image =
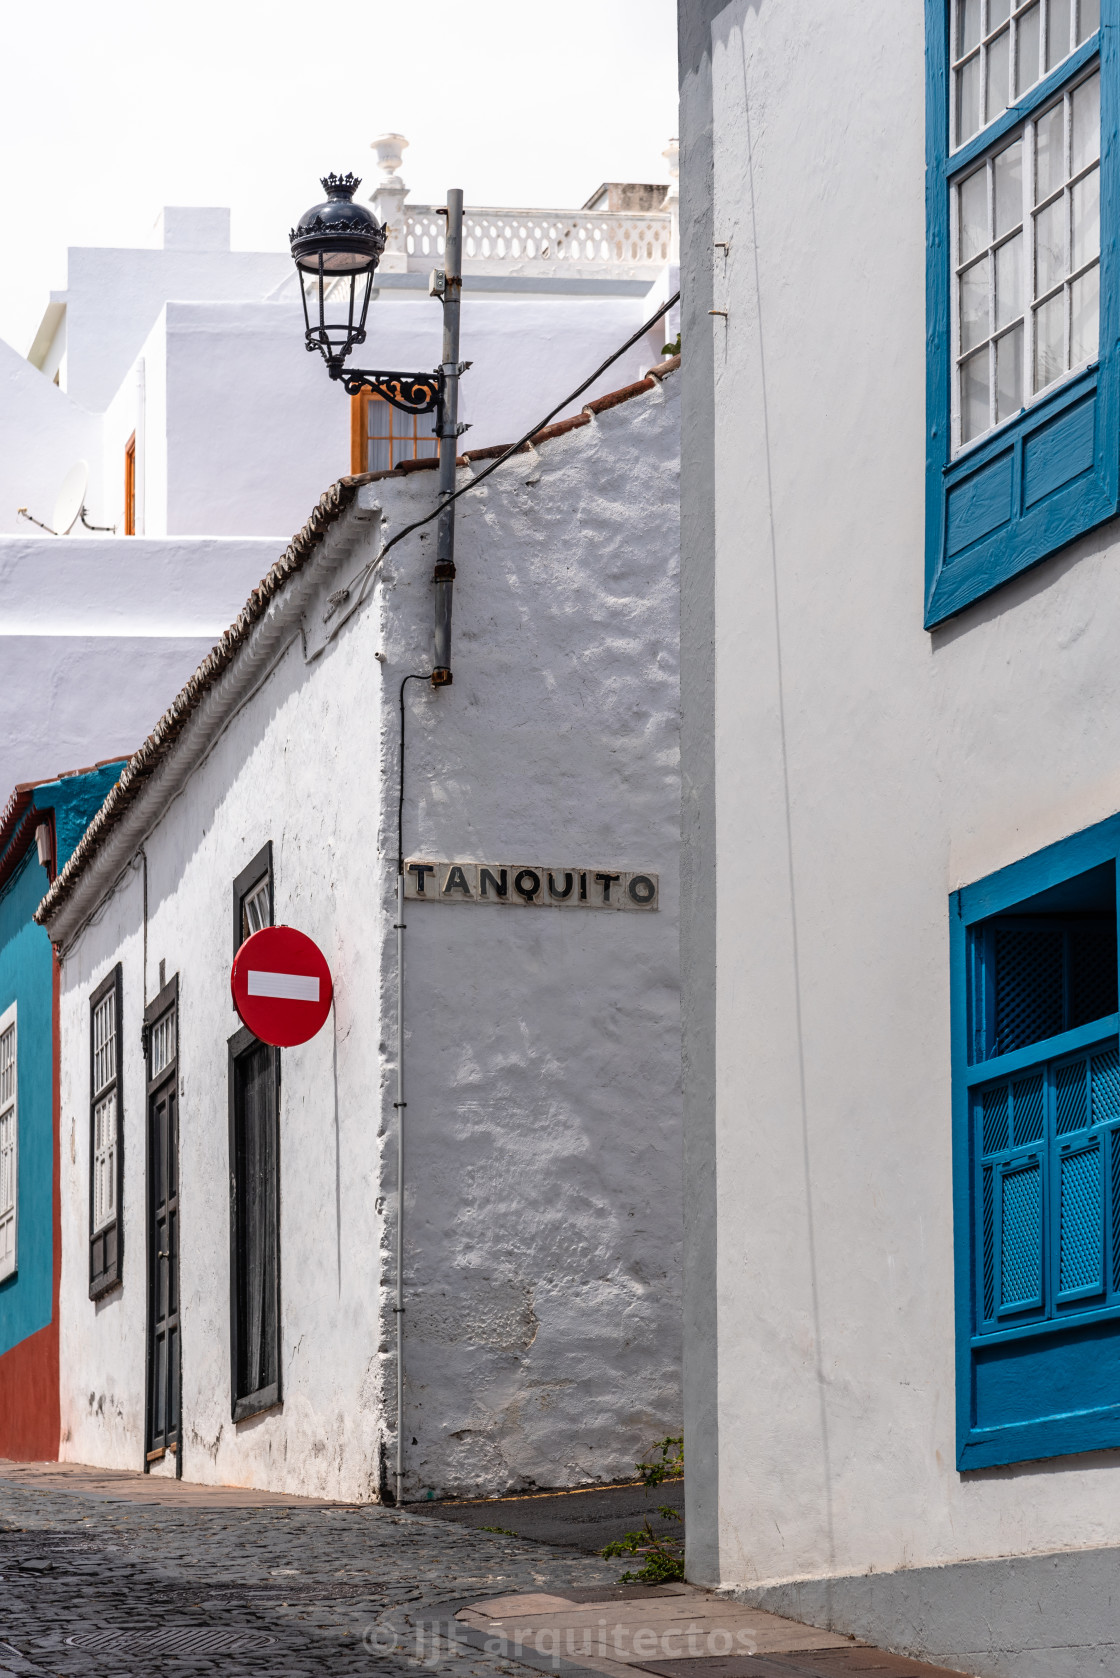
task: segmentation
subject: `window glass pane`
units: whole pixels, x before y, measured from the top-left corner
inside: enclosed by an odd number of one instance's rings
[[[155,1077],[174,1059],[175,1049],[174,1012],[169,1010],[152,1028],[150,1038],[150,1079]]]
[[[988,31],[993,30],[1009,18],[1011,9],[1011,0],[990,0],[988,19]]]
[[[1077,270],[1099,253],[1099,169],[1094,168],[1092,172],[1073,186],[1071,194],[1071,268]]]
[[[1049,14],[1047,34],[1047,65],[1050,69],[1067,56],[1070,50],[1070,0],[1049,0]]]
[[[1022,141],[1018,140],[994,158],[994,186],[995,238],[1001,237],[1021,223],[1023,211],[1022,184]]]
[[[1023,327],[1021,323],[998,341],[996,347],[996,421],[1001,423],[1019,410],[1022,405],[1022,361]]]
[[[961,367],[961,420],[962,442],[967,442],[986,431],[990,425],[989,382],[989,370],[988,351],[986,347],[966,360]]]
[[[980,125],[980,57],[978,53],[960,67],[956,74],[957,90],[957,144],[961,145],[978,132]]]
[[[962,56],[978,45],[981,34],[981,7],[980,0],[959,0],[958,9],[958,57]]]
[[[959,261],[963,263],[986,248],[989,243],[987,169],[983,168],[963,183],[959,191]]]
[[[961,278],[960,297],[961,302],[960,325],[961,352],[966,352],[988,337],[990,331],[989,308],[989,264],[986,256],[964,272]]]
[[[1077,174],[1100,155],[1100,78],[1098,74],[1076,88],[1072,95],[1073,112],[1072,131],[1072,164],[1071,173]]]
[[[5,1105],[15,1098],[15,1027],[10,1025],[0,1038],[0,1105]]]
[[[1039,78],[1040,71],[1041,23],[1041,7],[1037,0],[1035,4],[1019,15],[1018,30],[1016,87],[1019,94],[1031,87]]]
[[[1041,116],[1036,125],[1036,167],[1035,204],[1040,203],[1060,187],[1066,179],[1064,149],[1064,104],[1060,104]]]
[[[1066,253],[1066,229],[1067,203],[1064,195],[1035,215],[1035,297],[1042,296],[1064,277],[1068,271]]]
[[[10,1111],[0,1117],[0,1213],[8,1213],[15,1207],[15,1186],[14,1155],[15,1135],[14,1114]]]
[[[1071,286],[1071,365],[1076,366],[1096,359],[1099,346],[1099,269],[1095,267]]]
[[[1065,296],[1064,291],[1037,310],[1035,316],[1035,328],[1036,334],[1034,387],[1036,391],[1043,389],[1065,371]]]
[[[1099,29],[1100,17],[1100,7],[1099,0],[1080,0],[1077,36],[1078,45]]]
[[[94,1110],[94,1233],[111,1221],[116,1213],[116,1093],[112,1092]]]
[[[990,42],[986,54],[986,94],[985,121],[989,123],[996,119],[1008,105],[1010,97],[1010,29],[1008,28]]]
[[[1023,235],[1019,234],[998,249],[996,255],[996,328],[1005,327],[1021,315],[1024,306],[1023,285]]]
[[[393,464],[392,460],[391,441],[386,438],[371,438],[369,442],[368,455],[368,470],[372,472],[389,470]]]

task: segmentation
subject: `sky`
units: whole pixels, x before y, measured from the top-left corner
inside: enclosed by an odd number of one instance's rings
[[[395,130],[411,141],[400,172],[416,203],[442,202],[448,186],[462,186],[467,205],[576,207],[604,180],[667,181],[662,149],[677,132],[675,0],[566,0],[560,5],[484,0],[456,8],[439,0],[303,0],[193,0],[186,6],[151,0],[54,0],[49,9],[27,4],[5,7],[5,54],[10,69],[0,111],[0,225],[6,226],[8,257],[0,271],[0,336],[25,354],[52,289],[65,288],[67,245],[151,245],[162,205],[230,205],[235,249],[283,249],[297,215],[320,198],[319,174],[354,169],[373,188],[376,172],[369,144],[376,134]]]

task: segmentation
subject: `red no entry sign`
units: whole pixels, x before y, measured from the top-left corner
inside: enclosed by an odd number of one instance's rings
[[[231,988],[235,1007],[244,1024],[264,1043],[287,1048],[307,1041],[323,1027],[330,1010],[334,990],[328,964],[315,943],[302,932],[286,926],[274,926],[257,931],[239,948],[231,969]]]

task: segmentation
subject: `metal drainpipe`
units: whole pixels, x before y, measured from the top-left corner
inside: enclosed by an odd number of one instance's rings
[[[397,878],[397,1057],[396,1080],[397,1148],[397,1207],[395,1245],[396,1290],[395,1305],[396,1327],[396,1409],[397,1413],[395,1479],[395,1503],[398,1508],[402,1503],[403,1473],[404,1387],[403,1356],[404,1291],[403,1272],[404,1244],[403,1236],[404,1214],[404,1128],[405,1106],[404,1065],[404,873],[399,870]],[[403,741],[402,737],[402,771],[403,775]]]
[[[459,188],[448,191],[445,255],[445,287],[443,299],[443,357],[444,395],[439,455],[439,496],[445,502],[455,491],[455,465],[459,433],[458,419],[459,341],[461,289],[463,194]],[[439,686],[451,684],[451,632],[454,577],[455,503],[444,506],[438,521],[435,573],[435,629],[432,685]]]

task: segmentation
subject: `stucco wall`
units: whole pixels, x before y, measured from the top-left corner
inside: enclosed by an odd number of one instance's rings
[[[31,538],[0,538],[0,661],[5,677],[0,693],[0,789],[134,751],[276,557],[276,542],[227,540],[162,542],[130,538]]]
[[[925,352],[923,29],[920,6],[774,8],[735,0],[713,22],[714,192],[714,305],[730,313],[710,322],[715,365],[715,823],[718,925],[705,956],[717,978],[715,1127],[719,1170],[693,1216],[718,1216],[719,1579],[743,1586],[1120,1542],[1120,1462],[1110,1453],[959,1476],[955,1469],[948,892],[1120,808],[1120,679],[1114,650],[1120,591],[1114,530],[1087,538],[930,636],[922,629]]]
[[[511,465],[460,504],[453,688],[410,684],[405,844],[410,852],[446,858],[496,856],[654,869],[661,875],[661,910],[650,915],[410,906],[406,937],[406,1495],[576,1483],[619,1475],[680,1417],[680,1071],[677,987],[677,395],[672,381]],[[145,1309],[140,1011],[161,959],[180,980],[184,1475],[360,1498],[377,1493],[380,1444],[392,1445],[396,806],[400,678],[430,665],[432,528],[394,552],[365,606],[327,643],[322,613],[342,574],[326,565],[295,641],[146,839],[148,973],[143,975],[142,865],[131,868],[67,956],[63,970],[63,1455],[133,1466],[142,1461]],[[245,1424],[230,1423],[226,1072],[231,880],[268,838],[274,845],[277,918],[305,929],[327,953],[336,983],[333,1018],[317,1039],[282,1055],[282,1408]],[[88,993],[118,958],[124,963],[126,1160],[124,1285],[95,1307],[84,1295],[88,1152]],[[432,506],[433,480],[425,475],[362,489],[390,532]],[[377,551],[376,519],[344,575]]]

